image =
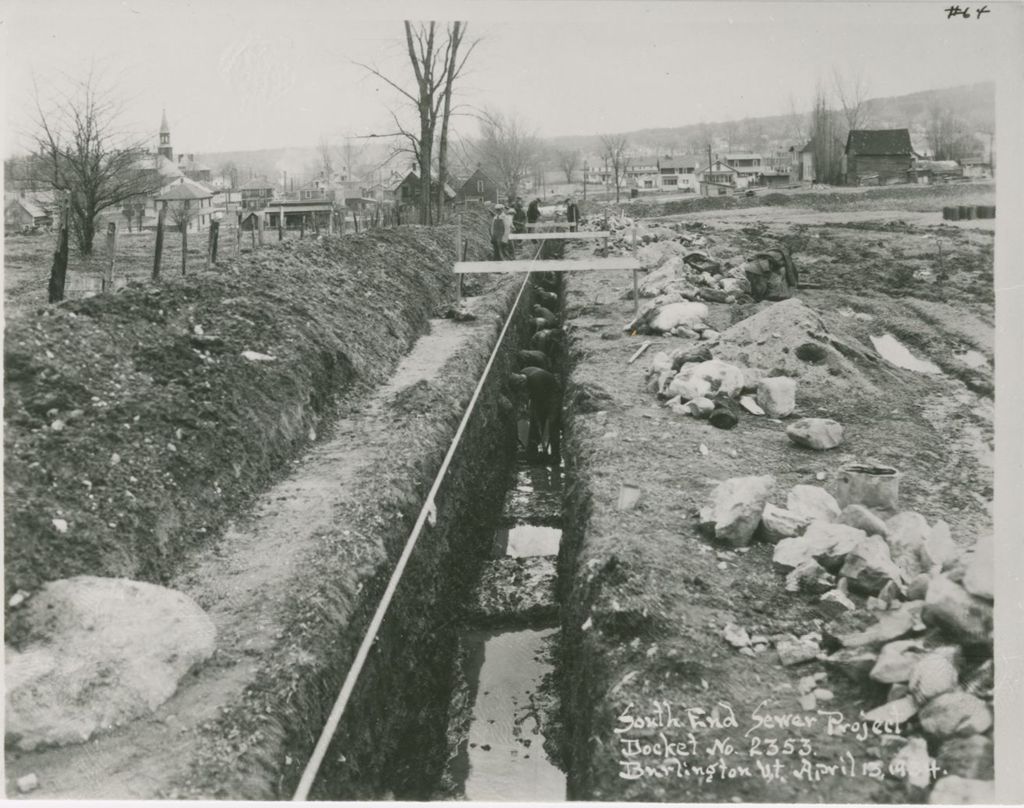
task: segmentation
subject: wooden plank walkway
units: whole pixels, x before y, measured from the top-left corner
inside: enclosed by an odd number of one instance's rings
[[[510,240],[550,240],[554,239],[575,240],[583,240],[609,238],[611,235],[610,231],[594,231],[592,232],[543,232],[521,233],[514,233],[510,235]]]
[[[609,271],[640,270],[641,266],[634,257],[613,257],[611,258],[589,258],[577,260],[503,261],[489,261],[455,262],[454,267],[455,274],[526,272],[571,271]]]

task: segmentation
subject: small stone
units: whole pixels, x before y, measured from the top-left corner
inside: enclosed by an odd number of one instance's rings
[[[56,419],[50,423],[50,429],[54,432],[59,432],[63,431],[66,425],[64,421],[59,419]]]
[[[814,676],[804,676],[799,679],[798,684],[798,692],[802,695],[808,693],[810,693],[816,689],[817,682]]]
[[[964,804],[989,805],[996,803],[994,780],[969,779],[953,775],[948,775],[937,780],[929,795],[929,804],[946,805]]]
[[[29,597],[29,593],[23,590],[19,590],[9,599],[8,604],[9,608],[15,608],[25,601]]]
[[[757,388],[757,402],[770,418],[783,418],[792,414],[795,409],[796,380],[789,377],[769,377],[760,379]]]
[[[775,482],[773,477],[766,475],[732,478],[720,483],[712,493],[710,500],[705,507],[710,508],[714,537],[719,540],[725,541],[735,547],[740,547],[749,544],[758,525],[766,502]]]
[[[683,406],[687,409],[687,414],[700,418],[706,418],[714,411],[715,403],[710,398],[703,397],[693,399]]]
[[[982,644],[991,642],[993,623],[993,605],[988,601],[970,594],[961,586],[955,583],[942,573],[932,578],[928,587],[922,617],[926,624],[939,626],[961,641],[970,644]]]
[[[837,588],[823,594],[819,599],[820,611],[827,616],[836,616],[856,609],[856,605],[849,597],[844,589]]]
[[[950,774],[969,779],[990,780],[994,779],[994,753],[992,740],[979,734],[969,736],[952,738],[942,743],[937,755],[937,763],[940,769],[944,770]]]
[[[806,418],[795,422],[787,428],[786,433],[792,442],[801,447],[817,450],[828,450],[841,445],[844,431],[842,425],[832,419],[814,418]]]
[[[827,479],[827,472],[823,471],[818,471],[815,476],[816,480],[823,481]]]
[[[811,641],[799,639],[791,636],[775,641],[775,648],[779,655],[782,665],[788,667],[815,659],[821,651],[818,644]]]
[[[920,705],[936,697],[957,687],[959,680],[960,647],[956,646],[942,646],[930,651],[919,659],[912,669],[908,682],[911,693]]]
[[[28,793],[38,788],[39,784],[37,775],[34,773],[30,773],[19,778],[17,778],[16,783],[19,793]]]
[[[63,534],[67,532],[69,527],[68,522],[61,518],[55,518],[50,521],[57,532]]]
[[[869,535],[887,536],[888,530],[885,521],[876,515],[868,508],[861,504],[851,504],[844,507],[836,520],[839,523],[859,528]]]
[[[709,342],[718,339],[720,335],[718,331],[713,329],[707,328],[700,333],[700,339]]]
[[[931,737],[939,740],[957,736],[963,737],[985,732],[992,724],[991,710],[985,702],[963,691],[955,690],[937,696],[921,708],[919,719],[923,730]]]
[[[731,645],[736,648],[742,648],[750,645],[750,638],[746,630],[734,623],[728,623],[722,631],[722,637]]]
[[[928,753],[927,742],[922,738],[912,736],[893,758],[890,764],[890,770],[901,771],[905,773],[905,784],[914,789],[925,789],[930,783],[931,779],[930,766],[932,761]]]
[[[787,592],[806,592],[814,594],[821,594],[830,590],[835,586],[835,578],[829,573],[816,560],[810,559],[802,562],[787,575],[785,586]]]
[[[892,724],[903,724],[918,713],[918,705],[911,695],[906,695],[901,698],[888,702],[865,713],[862,719],[867,722],[882,722]]]
[[[826,522],[835,522],[841,511],[840,507],[833,496],[820,486],[804,485],[796,485],[789,492],[787,496],[787,510],[799,518],[805,519],[809,522],[819,521]]]
[[[845,648],[824,658],[823,663],[842,674],[851,681],[859,684],[867,680],[870,673],[876,663],[878,654],[866,648]]]
[[[863,532],[853,527],[823,522],[813,522],[801,538],[808,543],[810,555],[832,573],[841,569],[849,553],[866,537]]]
[[[115,452],[111,454],[110,461],[110,465],[117,465],[121,462],[121,458],[119,454]]]
[[[834,699],[834,694],[831,690],[824,688],[814,688],[813,693],[814,697],[820,702],[826,702]]]
[[[870,674],[870,678],[874,681],[885,684],[907,682],[915,665],[925,653],[924,645],[919,640],[900,640],[887,643],[882,648],[877,661]]]
[[[799,696],[799,703],[802,710],[807,711],[814,711],[817,707],[817,700],[814,694],[810,693]]]
[[[249,361],[258,362],[263,362],[276,361],[276,357],[264,353],[248,350],[241,352],[241,356]]]
[[[846,614],[828,624],[825,631],[826,635],[843,647],[852,648],[877,646],[903,637],[914,629],[918,607],[907,604],[899,609],[878,613],[861,610]]]
[[[84,410],[80,409],[75,409],[68,413],[67,420],[74,420],[80,418],[84,416]]]
[[[752,657],[756,655],[754,649],[749,646],[745,646],[738,649],[738,653]]]
[[[758,404],[754,398],[748,395],[744,395],[739,398],[739,403],[742,408],[751,414],[758,416],[764,416],[765,412]]]
[[[780,508],[770,503],[766,503],[761,516],[761,534],[764,539],[774,544],[784,538],[788,538],[800,535],[810,523],[809,519],[798,515],[786,509]]]
[[[848,579],[852,589],[865,594],[878,594],[888,583],[901,581],[901,572],[890,557],[889,546],[884,539],[876,535],[869,535],[859,539],[846,557],[839,574]]]

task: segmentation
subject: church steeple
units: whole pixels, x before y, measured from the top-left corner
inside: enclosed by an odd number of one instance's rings
[[[173,162],[173,151],[170,140],[170,131],[166,116],[165,108],[162,113],[162,117],[159,135],[159,144],[158,153],[164,156],[169,160]]]

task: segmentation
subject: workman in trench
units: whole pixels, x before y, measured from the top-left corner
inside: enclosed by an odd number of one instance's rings
[[[561,387],[556,376],[549,371],[536,367],[524,367],[520,373],[511,373],[510,378],[513,389],[520,394],[525,391],[529,401],[529,430],[526,450],[528,461],[543,458],[550,459],[551,463],[556,465],[560,462],[561,394]],[[550,449],[549,453],[544,452],[545,448]]]

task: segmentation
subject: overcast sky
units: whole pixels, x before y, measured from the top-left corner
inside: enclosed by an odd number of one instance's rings
[[[989,2],[990,14],[947,20],[947,1],[910,3],[756,2],[594,2],[352,3],[341,0],[220,0],[204,3],[173,0],[7,0],[0,8],[3,17],[7,154],[16,150],[29,118],[33,73],[45,96],[59,71],[79,76],[93,60],[127,98],[126,121],[154,139],[165,106],[176,151],[202,152],[316,144],[319,138],[393,131],[388,109],[402,107],[397,94],[353,62],[369,62],[405,84],[409,72],[401,25],[403,17],[469,20],[469,36],[481,38],[460,88],[461,102],[515,112],[543,135],[590,134],[787,113],[792,100],[800,110],[808,108],[815,83],[837,69],[847,75],[862,70],[872,96],[887,96],[995,79],[1005,72],[1005,59],[1024,42],[1024,6]],[[469,135],[476,129],[468,120],[461,125]]]

